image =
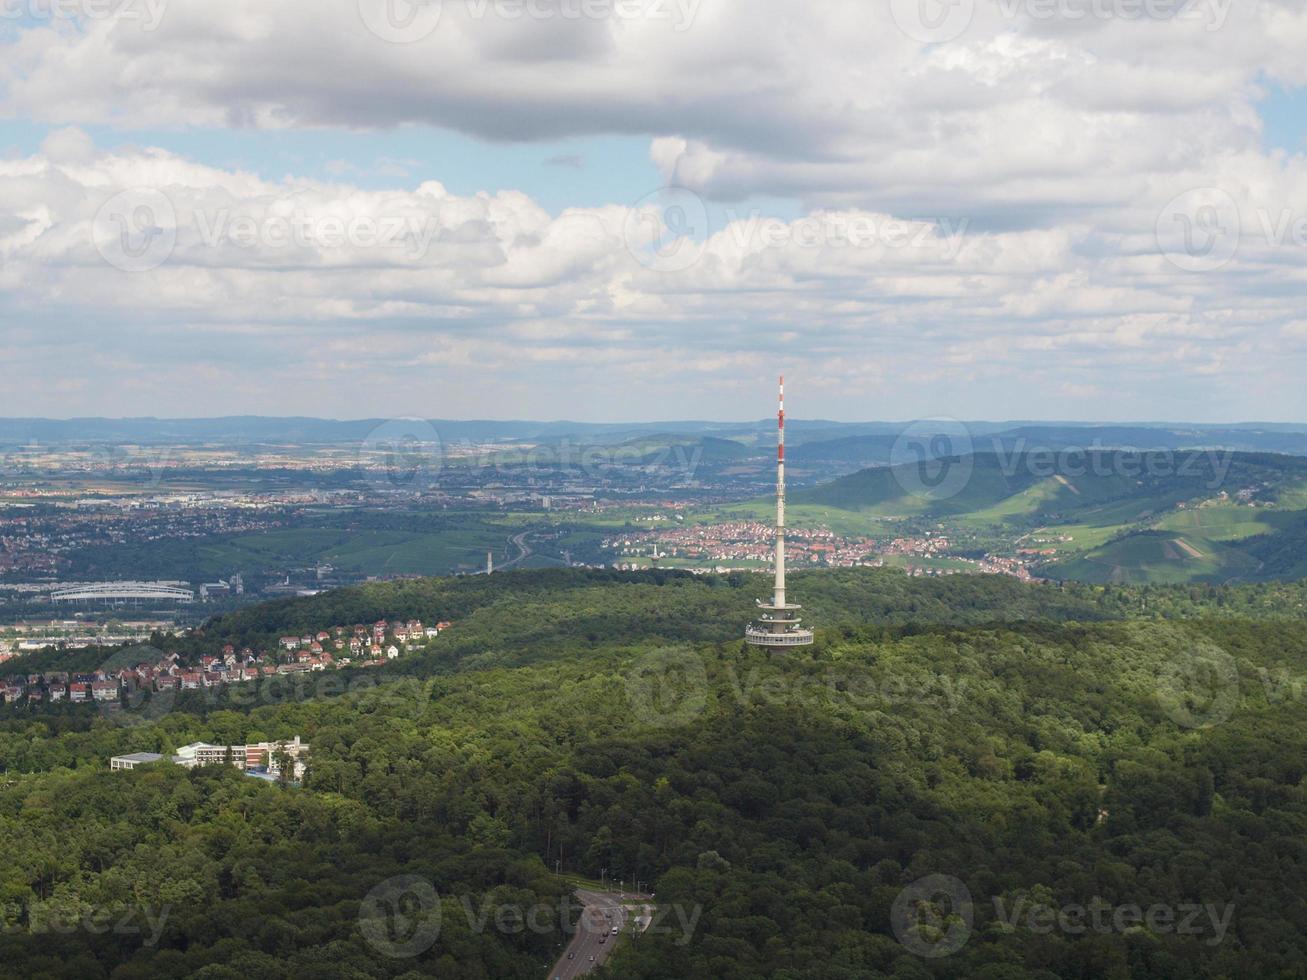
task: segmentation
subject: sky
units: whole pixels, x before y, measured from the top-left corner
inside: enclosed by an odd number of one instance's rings
[[[1307,10],[1280,0],[475,0],[0,0],[0,416],[264,415],[612,420],[757,419],[771,410],[775,374],[785,372],[792,415],[836,419],[986,418],[1231,421],[1307,421],[1307,314]]]

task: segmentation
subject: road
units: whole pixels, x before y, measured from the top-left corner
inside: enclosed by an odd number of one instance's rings
[[[576,934],[558,962],[550,971],[549,979],[567,980],[586,975],[603,963],[610,954],[619,937],[611,934],[614,925],[624,934],[628,932],[629,913],[622,903],[642,900],[644,896],[593,891],[579,888],[575,893],[584,908],[579,921]],[[606,938],[600,943],[601,936]]]
[[[500,568],[508,568],[521,562],[532,554],[532,550],[530,546],[526,541],[529,531],[525,531],[510,538],[511,543],[519,549],[519,554],[515,557],[503,563]]]

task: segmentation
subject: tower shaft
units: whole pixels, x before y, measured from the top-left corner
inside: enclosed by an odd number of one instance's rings
[[[768,648],[773,652],[792,647],[809,645],[813,643],[813,632],[802,628],[798,613],[801,607],[787,601],[785,574],[786,568],[785,533],[785,458],[784,379],[782,375],[779,382],[778,435],[774,569],[775,576],[773,596],[770,603],[758,602],[761,617],[759,625],[750,624],[745,633],[745,641],[751,645]]]
[[[785,487],[784,454],[784,379],[782,374],[779,380],[777,487],[777,511],[775,536],[775,579],[773,604],[778,607],[783,607],[786,601],[785,572]]]

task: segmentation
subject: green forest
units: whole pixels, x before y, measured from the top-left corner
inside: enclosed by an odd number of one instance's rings
[[[796,573],[789,584],[818,640],[808,651],[773,657],[740,641],[763,583],[758,577],[564,570],[383,583],[252,607],[216,618],[188,637],[155,636],[153,646],[193,657],[232,645],[266,648],[284,633],[407,617],[455,624],[419,651],[383,668],[100,711],[90,706],[13,707],[0,714],[0,975],[79,978],[544,978],[575,921],[574,881],[620,878],[654,891],[660,917],[645,935],[624,937],[599,977],[692,980],[907,978],[1286,978],[1307,976],[1307,585],[1027,585],[1002,577],[911,578],[887,569]],[[313,746],[302,786],[254,780],[221,765],[188,770],[166,763],[110,773],[107,759],[124,752],[169,752],[189,742],[241,743],[298,736]],[[394,879],[426,882],[435,903],[419,911],[439,926],[410,948],[371,917]],[[10,671],[57,669],[57,656],[47,653],[6,664]],[[86,668],[120,651],[78,652]]]

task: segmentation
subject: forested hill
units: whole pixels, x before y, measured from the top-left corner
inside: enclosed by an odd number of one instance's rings
[[[160,650],[177,651],[189,662],[231,644],[239,649],[276,650],[280,637],[384,620],[450,621],[455,625],[424,651],[383,668],[389,674],[423,675],[459,669],[472,663],[527,663],[586,649],[660,642],[729,643],[740,638],[744,624],[757,615],[756,600],[770,593],[770,577],[756,574],[702,575],[672,569],[638,572],[590,569],[553,569],[365,584],[316,595],[267,602],[213,618],[188,637],[156,635],[148,647],[74,651],[50,650],[18,657],[0,666],[0,678],[58,669],[114,669],[159,660]],[[804,604],[803,617],[818,630],[819,643],[845,635],[874,636],[902,635],[930,628],[989,624],[1226,616],[1253,619],[1307,617],[1307,581],[1237,586],[1195,585],[1093,585],[1074,582],[1027,584],[1005,576],[910,577],[894,569],[860,569],[791,572],[791,593]]]
[[[647,642],[731,642],[741,637],[744,624],[757,615],[756,600],[770,593],[770,577],[755,574],[701,575],[671,569],[645,572],[569,569],[375,583],[312,596],[265,603],[208,621],[191,648],[210,653],[228,642],[238,646],[275,646],[277,637],[341,625],[414,618],[451,621],[456,625],[432,648],[472,654],[503,648],[524,661],[580,646],[596,647]],[[804,605],[803,616],[821,632],[876,627],[889,631],[910,631],[934,625],[1202,616],[1218,613],[1253,618],[1307,616],[1307,583],[1275,583],[1253,586],[1106,586],[1072,583],[1027,585],[1005,576],[909,577],[894,569],[867,569],[792,572],[789,581],[793,596]]]
[[[475,631],[490,640],[497,625],[519,645],[543,637],[602,644],[650,639],[722,641],[739,637],[745,622],[756,613],[755,601],[770,592],[770,577],[750,574],[701,575],[675,570],[644,572],[577,569],[524,571],[504,574],[369,584],[315,596],[263,604],[211,620],[203,630],[212,641],[247,642],[331,624],[368,623],[381,619],[451,620],[458,625],[449,636]],[[862,569],[791,574],[791,585],[811,616],[826,623],[895,625],[938,622],[981,622],[998,619],[1091,619],[1123,615],[1134,600],[1131,592],[1055,586],[1032,589],[1008,578],[914,579],[892,570]]]
[[[794,575],[793,591],[819,635],[814,648],[774,658],[738,638],[767,579],[566,570],[383,584],[259,607],[210,622],[196,647],[388,617],[449,618],[454,627],[383,670],[327,672],[296,686],[271,685],[98,712],[94,706],[7,709],[0,721],[0,976],[91,978],[420,978],[540,980],[575,919],[567,876],[639,878],[656,892],[661,925],[636,941],[623,938],[600,980],[730,980],[1266,978],[1307,976],[1307,593],[1301,583],[1229,587],[1030,586],[992,576],[921,580],[873,569]],[[303,786],[276,786],[221,767],[106,770],[111,754],[169,750],[195,740],[234,745],[298,735],[313,746]],[[422,882],[440,926],[413,945],[377,926],[378,901],[396,881]],[[141,927],[136,933],[84,927],[105,918]]]

